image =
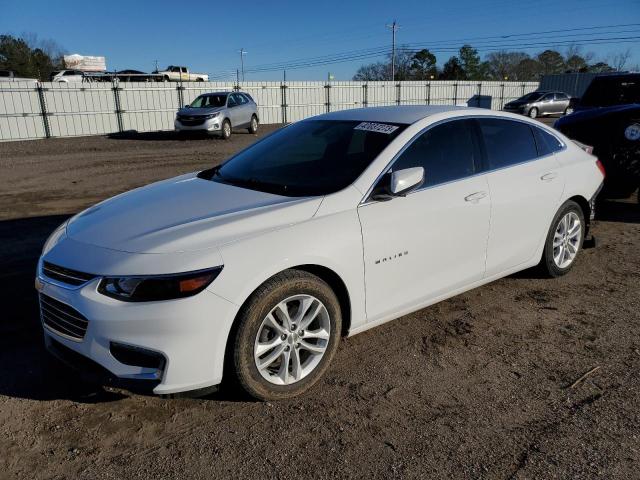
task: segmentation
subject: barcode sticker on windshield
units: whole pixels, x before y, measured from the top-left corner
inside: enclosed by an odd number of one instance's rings
[[[368,122],[362,122],[353,129],[362,130],[375,132],[380,133],[389,134],[393,132],[398,129],[398,126],[391,125],[387,124]]]

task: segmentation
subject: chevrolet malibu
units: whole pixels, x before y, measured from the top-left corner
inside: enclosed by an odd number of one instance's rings
[[[111,198],[72,217],[53,232],[43,248],[36,279],[46,346],[52,353],[76,365],[88,364],[120,379],[149,380],[156,394],[202,391],[228,380],[258,399],[283,399],[302,393],[318,381],[329,366],[342,336],[355,334],[515,272],[537,266],[553,278],[571,270],[588,231],[595,196],[605,175],[597,159],[555,130],[514,114],[468,108],[407,106],[358,109],[336,112],[304,120],[279,130],[213,168],[152,184]]]

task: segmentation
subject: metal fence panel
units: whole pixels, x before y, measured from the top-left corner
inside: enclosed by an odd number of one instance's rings
[[[46,134],[43,121],[38,92],[33,82],[2,82],[0,86],[0,140],[17,140],[39,138],[44,138]]]
[[[215,91],[241,90],[250,94],[257,103],[261,124],[288,123],[327,112],[362,107],[392,105],[456,105],[500,109],[509,101],[538,88],[538,83],[529,82],[411,81],[411,82],[245,82],[238,84],[231,82],[154,82],[47,83],[37,84],[22,82],[0,84],[0,140],[11,140],[105,134],[131,130],[143,132],[172,129],[177,109],[191,102],[200,94]]]

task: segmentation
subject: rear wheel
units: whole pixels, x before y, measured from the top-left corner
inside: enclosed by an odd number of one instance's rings
[[[533,107],[529,110],[528,115],[531,118],[537,118],[539,114],[539,111],[537,107]]]
[[[580,206],[576,203],[572,201],[567,201],[559,210],[553,221],[547,237],[540,266],[543,272],[552,277],[558,277],[567,273],[573,266],[578,253],[583,244],[585,233],[585,221],[583,212]]]
[[[222,124],[221,131],[221,135],[224,140],[228,140],[230,138],[232,131],[231,124],[229,120],[225,119]]]
[[[341,312],[339,303],[332,289],[319,277],[303,271],[287,270],[273,277],[260,287],[249,299],[241,311],[233,345],[233,367],[237,382],[249,395],[262,400],[276,400],[289,398],[299,395],[316,383],[327,369],[337,349],[341,330]]]
[[[257,133],[259,124],[257,118],[254,114],[251,119],[250,124],[248,130],[251,134],[253,134]]]

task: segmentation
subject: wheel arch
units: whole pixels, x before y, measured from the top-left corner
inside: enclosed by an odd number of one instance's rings
[[[580,195],[575,195],[567,199],[567,201],[573,201],[579,205],[583,213],[585,222],[585,237],[588,233],[590,228],[591,206],[587,199]]]
[[[225,345],[223,371],[223,380],[228,377],[227,373],[232,361],[233,350],[232,345],[234,341],[239,323],[238,321],[242,313],[245,306],[253,294],[265,283],[275,276],[280,274],[288,270],[295,270],[307,272],[318,277],[327,283],[337,296],[341,309],[342,317],[342,327],[341,336],[346,337],[350,331],[352,315],[350,294],[345,283],[338,273],[328,267],[317,264],[301,264],[286,268],[277,272],[260,282],[246,297],[236,314],[231,325]]]

